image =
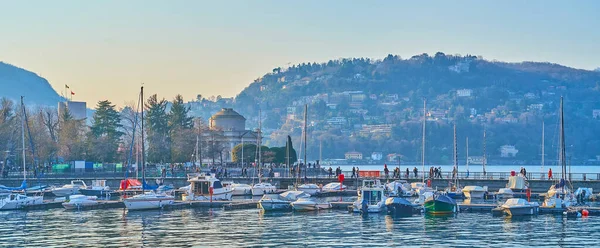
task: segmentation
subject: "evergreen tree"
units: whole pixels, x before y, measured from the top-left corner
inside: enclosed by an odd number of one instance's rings
[[[167,102],[164,98],[159,100],[156,94],[149,97],[145,105],[146,110],[145,115],[146,120],[145,127],[147,135],[146,141],[147,145],[147,160],[150,162],[162,163],[171,161],[169,129],[168,122],[168,116],[166,112]]]
[[[93,117],[93,121],[88,138],[88,142],[90,146],[90,153],[88,153],[89,157],[100,162],[115,162],[117,157],[117,151],[120,139],[123,134],[120,130],[122,127],[120,114],[115,110],[115,106],[109,100],[99,101]]]
[[[168,117],[169,134],[171,142],[171,161],[179,163],[191,161],[191,154],[193,153],[195,138],[193,130],[193,117],[189,116],[190,108],[184,105],[183,98],[181,95],[177,95],[173,101]]]

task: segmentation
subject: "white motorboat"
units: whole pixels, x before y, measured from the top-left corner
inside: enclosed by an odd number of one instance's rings
[[[174,197],[163,193],[148,192],[146,193],[132,196],[123,200],[125,205],[128,210],[138,210],[159,209],[165,206],[174,204]]]
[[[247,184],[235,184],[235,183],[230,186],[233,191],[233,196],[241,196],[252,195],[252,186]]]
[[[345,190],[347,187],[344,185],[338,182],[332,182],[334,183],[330,183],[322,187],[322,192],[336,192]]]
[[[403,180],[397,180],[386,184],[386,188],[390,193],[391,196],[399,196],[408,197],[412,196],[411,187],[411,186],[407,181]]]
[[[384,188],[381,184],[379,180],[363,180],[363,184],[360,190],[360,194],[357,200],[353,204],[353,212],[372,213],[379,213],[385,210],[385,205]]]
[[[303,198],[307,198],[311,197],[311,195],[302,191],[298,191],[290,190],[292,191],[287,191],[280,194],[280,196],[287,200],[292,201],[294,201]]]
[[[111,191],[109,186],[106,185],[106,180],[92,180],[92,185],[84,188],[79,188],[79,192],[83,195],[90,196],[99,196],[97,197],[107,196],[114,191]]]
[[[588,200],[592,197],[593,193],[593,188],[585,188],[581,187],[577,189],[574,194],[577,198],[583,201],[587,201]]]
[[[269,183],[266,183],[262,182],[264,183],[259,183],[252,186],[252,195],[255,196],[259,196],[267,194],[272,194],[276,192],[277,188]]]
[[[466,198],[476,199],[480,199],[484,198],[484,194],[488,191],[487,190],[485,187],[477,186],[465,186],[462,190]]]
[[[499,199],[506,199],[513,198],[514,194],[514,192],[509,188],[502,188],[496,193],[496,197]]]
[[[70,184],[67,184],[61,187],[56,187],[52,189],[51,190],[51,191],[54,195],[58,197],[62,197],[71,195],[78,194],[80,189],[88,188],[87,187],[87,186],[83,180],[72,180]]]
[[[506,215],[517,216],[533,215],[538,213],[539,209],[539,204],[535,202],[528,202],[527,200],[519,198],[511,198],[506,201],[501,207]]]
[[[508,188],[512,190],[512,191],[521,192],[525,192],[528,188],[529,184],[526,178],[520,174],[516,175],[511,175],[509,178],[506,188]]]
[[[425,183],[421,182],[415,182],[411,183],[411,189],[412,195],[421,196],[428,192],[433,192],[434,190],[430,187],[428,187]]]
[[[5,198],[0,199],[0,210],[13,210],[20,209],[24,207],[33,205],[42,204],[43,202],[43,196],[29,196],[22,194],[18,194],[10,193],[12,194],[8,194]]]
[[[290,210],[290,205],[291,201],[285,199],[278,194],[265,194],[259,201],[258,203],[259,207],[265,211],[283,211]]]
[[[82,208],[94,206],[99,204],[96,196],[78,195],[71,195],[68,201],[62,203],[63,207],[66,209],[80,209]]]
[[[317,202],[312,199],[308,198],[299,198],[299,199],[291,203],[292,208],[296,211],[313,211],[325,209],[331,209],[333,206],[329,203],[321,203]]]
[[[182,197],[182,201],[213,200],[231,200],[233,194],[233,190],[229,187],[223,187],[219,179],[217,179],[214,175],[202,173],[198,175],[190,175],[188,181],[190,183],[190,187]]]
[[[302,184],[297,187],[297,190],[302,191],[306,193],[311,195],[315,195],[321,192],[321,188],[318,185],[314,184]]]
[[[423,205],[426,199],[427,199],[433,196],[435,194],[432,192],[424,192],[423,194],[419,195],[418,196],[416,200],[415,198],[414,204],[421,205]]]

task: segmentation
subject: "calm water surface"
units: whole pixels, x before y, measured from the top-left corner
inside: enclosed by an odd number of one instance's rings
[[[370,215],[365,217],[337,210],[309,213],[262,213],[257,209],[232,211],[184,209],[185,210],[131,212],[121,209],[81,211],[66,211],[61,208],[45,211],[28,211],[0,212],[0,247],[19,247],[34,246],[41,247],[88,246],[117,247],[181,247],[188,246],[245,247],[282,246],[327,247],[404,246],[427,247],[431,246],[496,247],[535,246],[599,246],[600,217],[568,219],[559,216],[545,215],[516,219],[497,217],[484,213],[463,213],[448,217],[433,217],[420,215],[407,218],[394,218],[384,215]]]

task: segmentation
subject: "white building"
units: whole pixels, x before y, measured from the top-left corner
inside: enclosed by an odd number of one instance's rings
[[[383,159],[383,154],[380,152],[373,152],[371,155],[371,159],[377,161],[379,161]]]
[[[87,111],[86,102],[85,102],[66,101],[68,102],[59,102],[58,105],[58,115],[60,116],[67,110],[68,110],[72,117],[75,119],[79,120],[86,119],[87,115]]]
[[[362,153],[354,151],[350,152],[345,153],[345,159],[350,160],[362,160],[363,156]]]
[[[596,119],[600,119],[600,109],[594,109],[592,113],[592,117]]]
[[[344,117],[332,117],[327,120],[327,123],[330,125],[345,125],[346,123],[346,118]]]
[[[504,145],[500,147],[501,157],[505,158],[510,157],[515,157],[518,152],[518,149],[514,148],[516,147],[512,145]]]
[[[457,93],[456,91],[458,97],[468,97],[472,96],[472,89],[459,89],[458,91],[457,89]]]

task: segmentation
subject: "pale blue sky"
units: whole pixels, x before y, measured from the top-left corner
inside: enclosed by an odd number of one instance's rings
[[[135,99],[141,82],[145,84],[148,92],[169,98],[180,92],[187,99],[193,99],[196,94],[234,96],[255,79],[277,67],[290,63],[319,62],[346,57],[382,58],[390,53],[406,57],[426,52],[432,54],[438,51],[453,54],[470,54],[503,61],[549,61],[578,68],[593,69],[600,66],[600,1],[213,1],[41,1],[0,0],[0,60],[35,72],[48,79],[59,92],[66,83],[76,92],[75,99],[93,102],[107,98],[120,106]]]

